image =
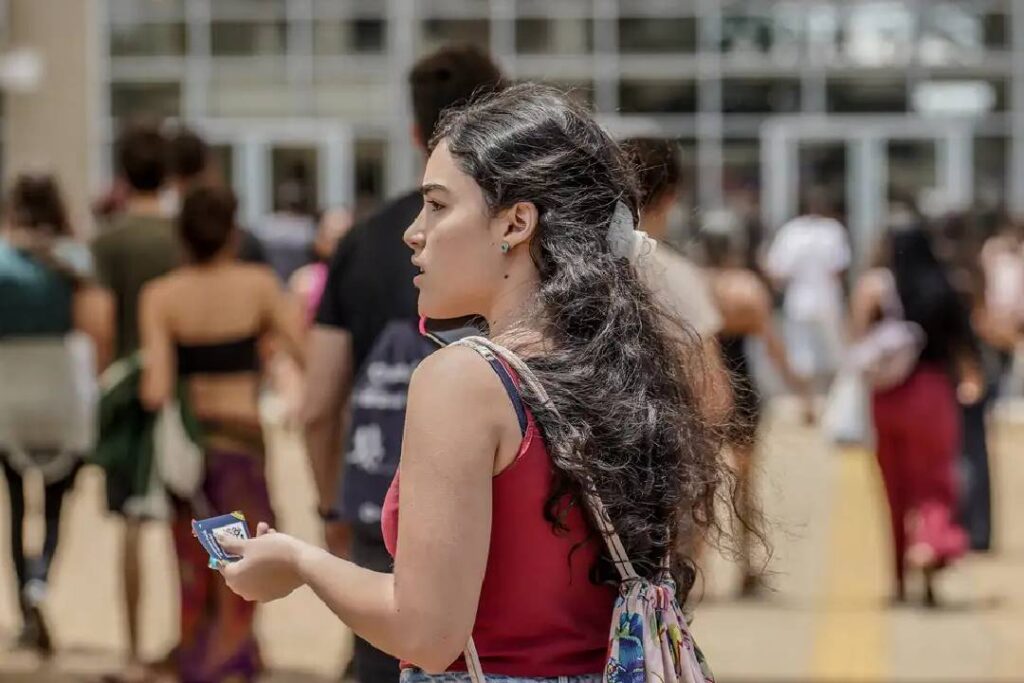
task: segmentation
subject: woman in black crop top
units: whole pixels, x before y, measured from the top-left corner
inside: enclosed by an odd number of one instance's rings
[[[746,511],[754,508],[754,465],[762,400],[747,347],[748,338],[760,339],[767,356],[788,386],[801,397],[805,421],[813,421],[813,402],[807,381],[796,373],[791,366],[781,339],[772,320],[771,295],[761,279],[744,264],[744,249],[740,238],[740,223],[730,213],[714,212],[706,216],[701,237],[701,244],[714,300],[722,317],[722,327],[718,335],[723,364],[729,375],[732,391],[732,414],[728,424],[727,440],[734,457],[741,495],[738,502]],[[752,538],[749,532],[743,532],[740,561],[742,573],[741,597],[756,597],[761,588],[759,573],[751,555]]]
[[[184,382],[191,408],[203,425],[206,475],[198,496],[206,509],[198,510],[192,501],[177,501],[172,527],[180,569],[182,602],[181,641],[178,651],[178,675],[181,681],[253,680],[260,671],[260,658],[253,630],[253,606],[234,596],[207,566],[207,555],[191,535],[190,519],[241,510],[248,519],[270,519],[272,515],[264,472],[264,456],[257,400],[261,380],[260,341],[272,334],[301,365],[300,312],[291,307],[272,270],[263,266],[244,264],[236,260],[235,200],[229,190],[197,188],[184,199],[178,223],[181,237],[191,262],[146,286],[140,300],[140,328],[145,364],[140,397],[149,408],[158,409],[173,396],[179,380]]]

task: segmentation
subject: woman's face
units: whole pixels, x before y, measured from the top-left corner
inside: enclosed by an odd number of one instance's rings
[[[487,315],[505,276],[504,254],[501,245],[508,221],[491,216],[481,189],[471,177],[461,172],[443,140],[435,149],[427,162],[422,187],[424,205],[415,222],[407,229],[404,239],[413,251],[412,261],[421,271],[413,281],[419,292],[419,313],[423,316],[438,319],[447,319],[470,315]]]

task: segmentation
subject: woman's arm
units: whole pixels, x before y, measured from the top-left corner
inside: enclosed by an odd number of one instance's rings
[[[269,268],[260,268],[264,271],[261,275],[261,289],[267,312],[268,330],[281,340],[283,349],[303,370],[305,366],[305,349],[302,320],[302,309],[291,296],[282,289],[276,277]]]
[[[402,456],[398,547],[394,575],[366,570],[312,546],[274,533],[248,541],[224,543],[227,550],[241,554],[244,559],[221,569],[230,587],[247,599],[266,600],[284,596],[298,585],[306,584],[358,635],[380,649],[432,672],[445,670],[464,649],[473,628],[489,550],[492,482],[497,451],[506,423],[514,420],[500,384],[488,366],[471,350],[455,346],[437,352],[422,362],[411,380]]]
[[[860,339],[866,334],[876,320],[881,309],[881,303],[886,285],[882,281],[877,271],[868,271],[859,278],[852,293],[850,305],[851,317],[851,332],[853,340]]]
[[[95,359],[97,371],[101,372],[113,361],[115,328],[115,303],[109,291],[93,284],[82,284],[75,290],[72,306],[73,325],[75,329],[85,334],[92,340],[95,351]]]
[[[750,308],[755,320],[755,331],[763,343],[768,357],[787,385],[793,390],[801,394],[808,393],[807,381],[793,369],[788,357],[781,335],[777,332],[773,317],[771,294],[756,275],[750,274],[745,283],[746,294],[750,303]]]
[[[172,338],[162,310],[163,299],[158,281],[145,286],[139,298],[139,318],[140,340],[143,362],[143,369],[140,388],[140,398],[144,406],[150,410],[158,410],[170,399],[176,375],[175,361]]]

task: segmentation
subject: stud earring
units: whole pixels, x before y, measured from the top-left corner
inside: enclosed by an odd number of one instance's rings
[[[501,251],[503,254],[507,254],[510,250],[511,246],[507,241],[503,241],[500,246]]]

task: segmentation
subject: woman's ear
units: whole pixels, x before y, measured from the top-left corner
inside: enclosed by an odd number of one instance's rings
[[[529,242],[535,233],[539,220],[539,213],[536,206],[531,202],[517,202],[505,211],[502,216],[505,226],[502,239],[512,247]]]

